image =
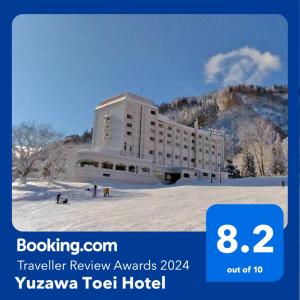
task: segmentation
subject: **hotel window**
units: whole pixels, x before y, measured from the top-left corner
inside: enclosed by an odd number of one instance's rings
[[[171,145],[171,141],[167,141],[167,144],[170,145]]]
[[[188,134],[187,131],[184,131],[184,134],[187,135]]]
[[[113,169],[113,164],[110,162],[102,162],[102,165],[101,165],[103,169]]]
[[[159,135],[163,136],[164,133],[161,131],[160,130]]]
[[[199,164],[203,163],[201,162],[203,161],[199,160]]]
[[[130,114],[127,114],[127,119],[131,119],[132,121],[133,117],[131,114]]]
[[[135,172],[135,166],[131,165],[128,167],[128,172],[136,173]]]
[[[155,141],[155,137],[150,137],[151,142],[152,141]]]
[[[208,155],[209,151],[208,150],[205,151]]]
[[[171,158],[173,156],[170,154],[165,155],[168,157],[166,158]]]
[[[202,148],[199,148],[199,152],[202,152]]]
[[[132,136],[132,132],[128,131],[127,130],[127,135],[130,136]]]
[[[177,129],[176,132],[179,133],[180,133],[180,129]]]
[[[195,140],[192,140],[192,143],[195,143]]]
[[[143,167],[142,170],[143,172],[148,173],[150,172],[150,169],[146,167]]]
[[[207,177],[208,175],[209,174],[205,172],[204,171],[203,176]]]
[[[212,155],[216,154],[214,153],[216,152],[212,151]]]
[[[191,147],[191,151],[192,149],[194,152],[195,148],[196,147]]]
[[[126,171],[126,166],[122,164],[118,164],[115,166],[115,170],[120,171]]]
[[[111,118],[109,117],[104,117],[104,124],[110,124],[111,122]]]
[[[179,138],[179,136],[177,135],[175,137],[177,141]]]
[[[155,122],[153,121],[151,121],[150,124],[151,126],[155,126]]]
[[[170,126],[167,127],[168,130],[172,130],[172,127]]]
[[[150,129],[150,132],[154,134],[155,134],[155,129]]]
[[[187,141],[187,138],[182,139],[185,141]]]
[[[132,128],[132,123],[127,123],[127,127]]]
[[[163,153],[162,152],[158,152],[158,156],[161,157],[163,156]]]
[[[202,139],[202,135],[199,135],[199,139]]]
[[[129,149],[129,151],[132,151],[132,146],[130,146]]]
[[[159,143],[163,143],[163,139],[159,139]]]
[[[206,138],[204,139],[208,141],[210,139],[208,137],[204,137]]]
[[[93,161],[79,161],[78,164],[80,167],[93,167],[98,168],[99,166],[99,162]]]
[[[166,136],[171,138],[172,136],[172,134],[166,134],[168,135]]]
[[[194,163],[195,161],[196,160],[192,158],[191,161],[192,162]]]
[[[187,161],[187,157],[183,157],[183,161]]]
[[[215,147],[215,145],[212,145],[213,150]]]
[[[191,136],[194,137],[195,135],[195,133],[191,133]]]
[[[163,124],[161,123],[159,123],[159,127],[162,128],[163,128]]]
[[[125,141],[123,149],[126,151],[127,149],[127,143]]]
[[[180,147],[180,144],[179,143],[175,143],[176,148],[177,147]]]
[[[153,110],[151,110],[151,113],[152,115],[156,115],[156,112]]]
[[[184,149],[187,149],[189,147],[186,145],[184,145]]]
[[[153,150],[149,150],[149,154],[152,155],[154,155],[154,151]]]
[[[175,159],[178,160],[179,158],[179,156],[177,155],[175,155]]]

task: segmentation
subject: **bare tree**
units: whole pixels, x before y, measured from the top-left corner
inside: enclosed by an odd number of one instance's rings
[[[12,149],[13,167],[17,169],[21,175],[22,181],[25,184],[28,175],[32,169],[33,165],[39,160],[43,159],[46,154],[48,145],[56,141],[61,138],[61,134],[53,130],[50,125],[44,125],[32,123],[23,123],[13,126],[12,131]]]
[[[69,143],[65,143],[64,139],[50,144],[47,148],[47,155],[45,161],[44,160],[43,176],[48,179],[48,183],[50,184],[54,178],[58,176],[66,173],[67,166],[68,162],[69,164],[70,156],[74,147],[74,145]]]
[[[275,131],[273,127],[269,122],[264,119],[258,117],[251,120],[251,122],[247,122],[241,125],[240,128],[239,133],[243,148],[245,148],[254,155],[256,163],[260,176],[265,176],[267,170],[266,166],[268,162],[270,154],[269,155],[270,150],[270,146],[274,139],[275,135]]]

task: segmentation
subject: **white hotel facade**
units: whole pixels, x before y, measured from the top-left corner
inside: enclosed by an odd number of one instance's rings
[[[218,132],[211,132],[198,129],[196,123],[194,128],[176,123],[159,113],[158,109],[149,99],[130,93],[123,93],[105,100],[95,109],[92,144],[90,149],[78,150],[75,155],[74,172],[75,180],[86,182],[96,182],[104,178],[128,182],[173,182],[180,178],[199,179],[214,179],[227,178],[227,173],[222,172],[224,161],[224,136]]]

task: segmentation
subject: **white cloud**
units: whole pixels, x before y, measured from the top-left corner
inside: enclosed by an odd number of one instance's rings
[[[263,53],[254,48],[244,47],[230,52],[217,54],[211,57],[205,66],[205,70],[206,82],[210,83],[218,81],[222,82],[223,86],[242,83],[251,84],[260,84],[262,80],[271,74],[272,72],[280,70],[281,66],[280,56],[267,52]]]

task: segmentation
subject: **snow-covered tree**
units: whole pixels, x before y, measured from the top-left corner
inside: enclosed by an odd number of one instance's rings
[[[286,163],[280,136],[277,134],[276,138],[273,144],[271,149],[271,153],[270,170],[273,175],[285,175],[286,173]]]
[[[249,152],[245,152],[243,156],[243,161],[242,165],[241,174],[243,177],[256,177],[256,170],[254,156]]]
[[[288,137],[287,137],[284,139],[283,140],[281,144],[282,144],[282,148],[284,156],[286,169],[286,173],[287,173],[288,165]]]
[[[12,131],[12,150],[13,168],[18,171],[21,175],[22,183],[26,183],[27,177],[35,163],[39,160],[44,159],[47,152],[48,145],[54,142],[59,139],[61,135],[52,129],[50,125],[46,125],[31,123],[23,123],[13,126]]]
[[[247,149],[246,153],[247,152],[253,154],[260,176],[265,176],[267,172],[267,168],[269,157],[270,149],[270,145],[271,145],[275,135],[275,131],[273,127],[269,122],[262,118],[258,117],[253,119],[249,122],[241,124],[239,131],[240,138],[242,142],[243,148]]]
[[[48,183],[50,184],[53,179],[62,174],[66,173],[66,170],[69,159],[69,157],[72,151],[73,145],[69,143],[65,143],[65,141],[64,140],[60,140],[49,145],[47,149],[47,153],[46,158],[43,165],[44,165],[42,173],[43,173],[43,177],[48,179]]]
[[[234,165],[232,160],[228,159],[226,161],[225,172],[228,172],[228,177],[231,178],[238,178],[242,177],[240,175],[240,171],[236,165]]]

